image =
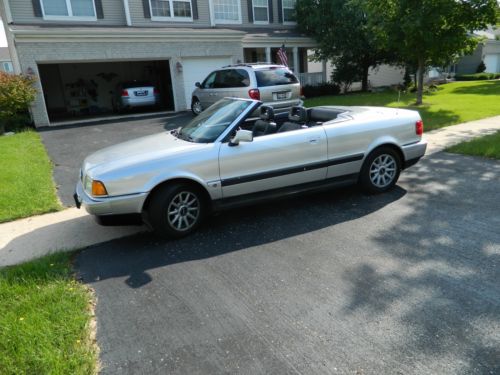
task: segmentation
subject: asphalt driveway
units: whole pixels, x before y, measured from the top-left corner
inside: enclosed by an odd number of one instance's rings
[[[438,152],[403,174],[398,187],[388,194],[368,197],[351,188],[227,212],[214,217],[196,234],[180,241],[163,241],[144,234],[83,250],[76,259],[76,267],[83,280],[96,290],[97,335],[104,374],[290,374],[500,374],[500,163]]]
[[[93,152],[108,146],[144,136],[174,129],[190,120],[193,116],[189,111],[165,116],[138,120],[110,121],[105,121],[88,124],[70,126],[50,127],[44,128],[39,131],[49,155],[54,164],[54,178],[61,201],[65,206],[74,206],[73,195],[80,167],[85,157]]]

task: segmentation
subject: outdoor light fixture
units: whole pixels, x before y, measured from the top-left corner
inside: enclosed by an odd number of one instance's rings
[[[182,73],[183,71],[183,64],[182,66],[181,62],[178,61],[176,64],[176,68],[178,73]]]

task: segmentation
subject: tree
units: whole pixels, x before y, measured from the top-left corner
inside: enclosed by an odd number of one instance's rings
[[[354,70],[356,76],[361,76],[362,90],[368,90],[368,75],[369,69],[389,60],[391,56],[384,50],[379,47],[372,31],[369,27],[366,15],[363,9],[363,3],[371,0],[297,0],[296,7],[296,17],[299,30],[315,39],[318,44],[314,57],[319,60],[331,60],[334,65],[345,67],[348,61],[350,70]]]
[[[416,104],[422,104],[423,79],[426,69],[431,66],[446,66],[459,55],[472,53],[479,41],[471,35],[473,31],[484,29],[490,24],[495,24],[497,17],[498,5],[496,0],[371,0],[361,2],[367,13],[370,26],[379,42],[384,47],[397,53],[402,62],[416,64],[418,71]]]

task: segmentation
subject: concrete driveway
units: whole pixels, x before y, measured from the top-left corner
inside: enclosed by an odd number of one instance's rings
[[[184,124],[194,116],[189,111],[165,116],[136,120],[104,122],[98,122],[90,124],[44,128],[39,131],[50,157],[54,164],[54,178],[58,191],[58,195],[64,206],[74,206],[73,194],[78,175],[79,169],[85,157],[95,151],[111,145],[148,135],[172,129]]]
[[[197,234],[179,241],[163,241],[144,234],[86,249],[76,258],[76,267],[83,280],[96,290],[97,302],[97,334],[104,374],[336,374],[499,374],[500,367],[500,163],[438,152],[404,173],[397,188],[390,193],[368,197],[351,188],[223,213],[213,218]]]

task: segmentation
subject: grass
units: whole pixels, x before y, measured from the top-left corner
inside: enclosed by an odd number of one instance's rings
[[[426,130],[432,130],[447,126],[493,116],[500,115],[500,80],[495,81],[454,82],[439,86],[437,91],[427,94],[423,98],[424,104],[420,106],[415,106],[415,93],[402,94],[398,104],[398,93],[394,91],[386,91],[378,93],[356,93],[345,95],[319,97],[306,100],[305,106],[330,105],[355,105],[401,107],[420,111]]]
[[[455,145],[447,149],[446,151],[450,152],[483,157],[495,159],[500,159],[500,131],[493,134],[488,135]]]
[[[28,216],[54,211],[60,209],[52,176],[52,167],[44,146],[39,135],[33,131],[24,131],[11,136],[0,136],[0,223]]]
[[[92,341],[90,324],[92,315],[91,302],[92,296],[85,286],[77,282],[72,275],[69,253],[60,253],[17,266],[0,269],[0,374],[96,374],[97,355]]]

